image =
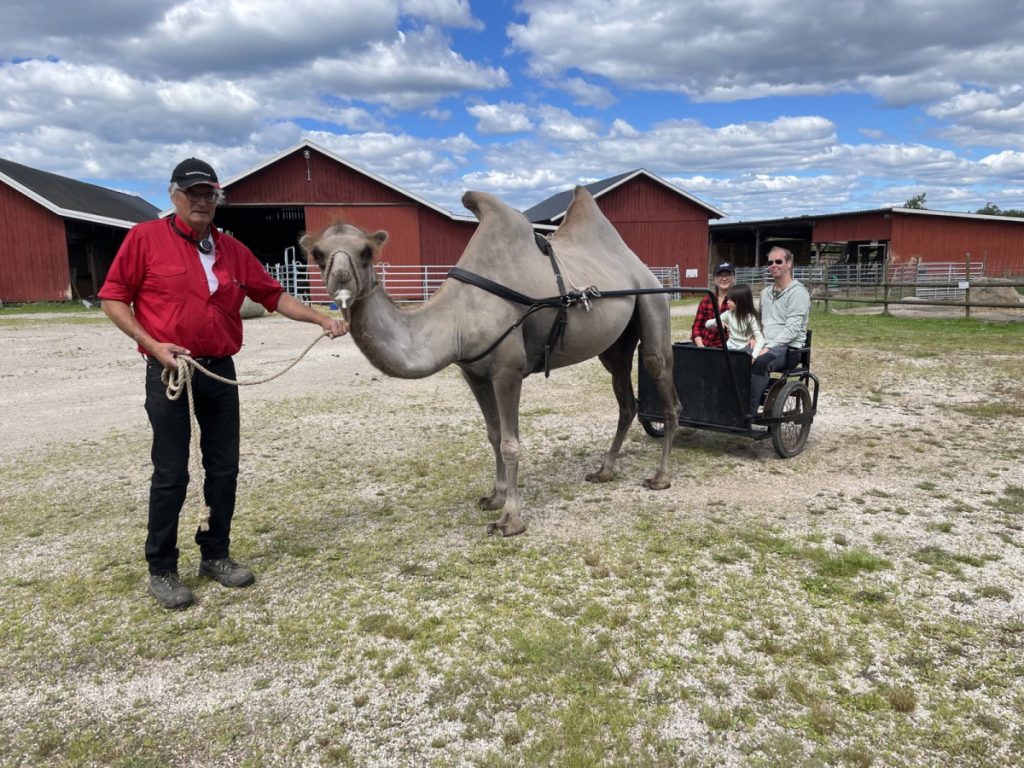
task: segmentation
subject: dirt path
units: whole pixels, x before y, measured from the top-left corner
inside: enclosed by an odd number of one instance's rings
[[[112,430],[130,430],[147,426],[144,408],[144,365],[132,342],[109,322],[76,324],[38,316],[25,316],[25,324],[0,327],[0,345],[4,350],[0,381],[0,461],[59,443],[76,442],[76,436],[96,436]],[[320,341],[295,368],[274,381],[241,390],[243,401],[272,401],[286,395],[299,396],[320,391],[332,385],[338,370],[357,371],[368,376],[377,375],[349,338]],[[245,321],[245,346],[235,360],[240,380],[258,380],[284,369],[318,334],[318,328],[274,315]]]

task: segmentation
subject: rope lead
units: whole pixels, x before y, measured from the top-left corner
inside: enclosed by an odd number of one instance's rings
[[[269,382],[284,374],[298,363],[315,345],[330,334],[326,331],[311,342],[297,358],[281,371],[263,379],[251,381],[235,381],[218,375],[208,370],[189,355],[181,354],[176,356],[177,367],[173,369],[164,368],[161,374],[161,381],[166,387],[166,395],[169,400],[177,401],[184,391],[187,396],[190,418],[190,479],[201,477],[200,438],[198,424],[195,412],[192,388],[192,380],[196,369],[214,380],[237,387],[257,385]],[[197,519],[200,531],[208,531],[211,510],[202,500],[198,508]],[[198,483],[201,489],[203,483]]]

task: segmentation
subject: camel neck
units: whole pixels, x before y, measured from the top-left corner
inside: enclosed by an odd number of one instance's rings
[[[451,318],[452,310],[443,299],[440,291],[426,303],[414,309],[401,309],[377,283],[370,291],[353,304],[351,311],[351,335],[356,344],[372,364],[387,375],[405,379],[421,378],[434,374],[457,360],[458,343],[456,325]]]

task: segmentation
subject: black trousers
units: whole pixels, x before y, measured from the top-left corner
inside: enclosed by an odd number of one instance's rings
[[[177,570],[179,551],[177,545],[178,524],[189,480],[188,466],[190,449],[191,423],[186,392],[175,402],[166,397],[166,387],[161,380],[162,365],[150,359],[147,365],[145,407],[152,427],[153,439],[151,453],[153,469],[149,496],[148,529],[145,552],[150,574]],[[239,462],[240,425],[238,388],[216,381],[196,370],[192,382],[195,411],[200,430],[200,444],[204,474],[203,494],[210,509],[210,528],[205,533],[196,528],[195,541],[199,546],[202,559],[219,559],[229,556],[231,522],[234,512]],[[198,358],[203,366],[225,378],[235,379],[234,361],[230,358]],[[199,509],[198,500],[189,499],[189,509]]]

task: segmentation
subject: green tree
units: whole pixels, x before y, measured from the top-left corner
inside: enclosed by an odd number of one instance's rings
[[[985,215],[1016,217],[1024,218],[1024,210],[1016,209],[1009,209],[1003,210],[997,205],[991,202],[987,202],[986,205],[979,209],[974,213]]]
[[[904,208],[917,209],[925,209],[926,196],[927,192],[923,192],[910,198],[904,203]]]

